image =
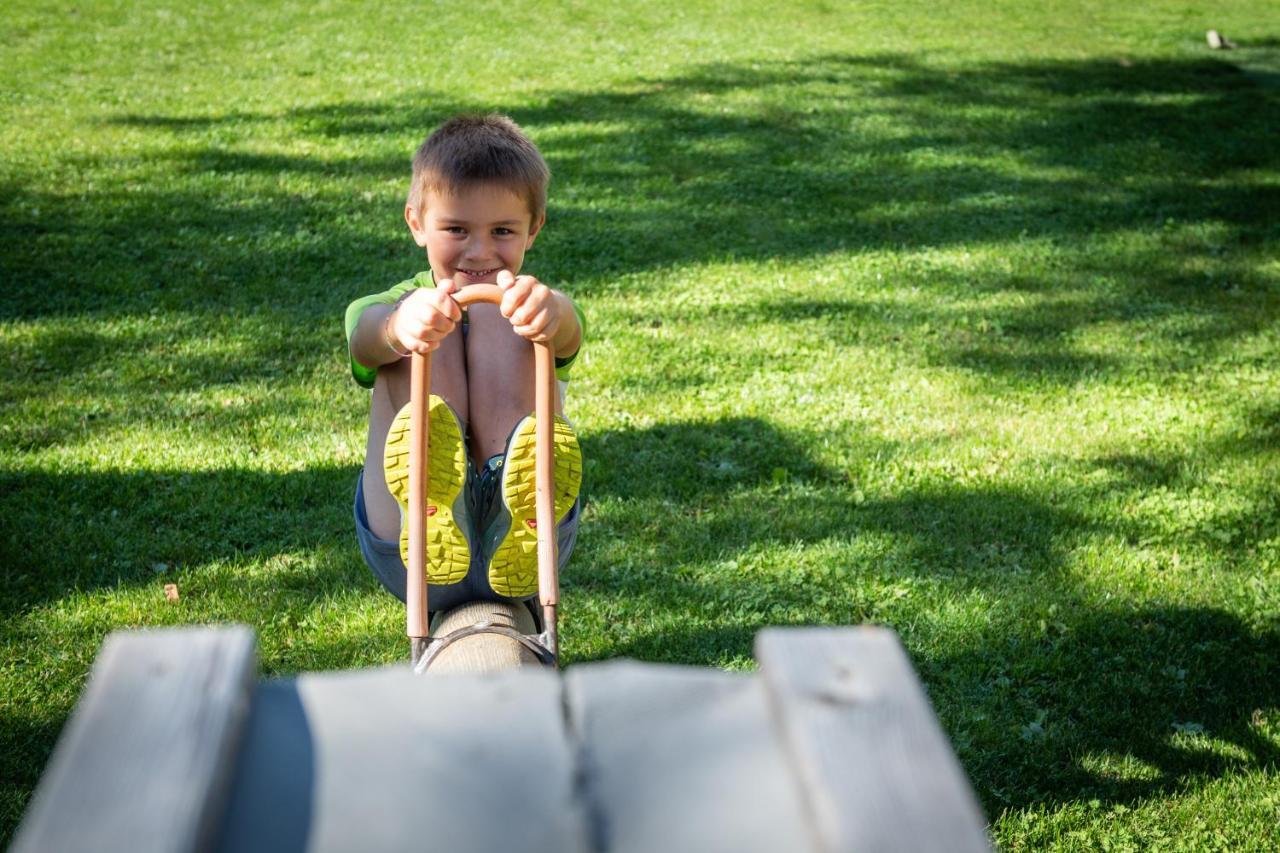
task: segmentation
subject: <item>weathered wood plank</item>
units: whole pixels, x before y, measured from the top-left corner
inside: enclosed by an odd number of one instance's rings
[[[406,667],[310,675],[262,684],[250,721],[219,848],[226,851],[361,851],[365,853],[418,849],[458,851],[503,850],[567,853],[586,850],[584,824],[575,798],[573,758],[565,731],[561,682],[553,671],[529,669],[484,675],[414,676]]]
[[[255,670],[254,639],[250,629],[237,627],[115,632],[105,640],[81,700],[63,732],[14,842],[12,851],[114,851],[179,853],[205,849],[220,815],[236,747],[250,700]]]
[[[981,810],[895,633],[882,628],[838,628],[767,629],[756,636],[756,655],[777,722],[811,810],[822,851],[989,851]]]
[[[581,787],[596,849],[619,853],[673,851],[800,851],[812,848],[795,785],[769,718],[763,686],[752,676],[689,667],[657,666],[626,661],[573,667],[566,674],[571,725],[578,748]]]

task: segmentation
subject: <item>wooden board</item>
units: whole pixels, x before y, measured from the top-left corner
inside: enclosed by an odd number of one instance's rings
[[[204,849],[220,817],[236,746],[248,707],[255,671],[253,634],[243,627],[117,632],[106,639],[77,708],[64,730],[11,849],[22,852],[105,850],[175,853]]]
[[[654,853],[658,851],[766,850],[801,851],[812,848],[788,765],[771,727],[762,685],[754,677],[701,668],[647,665],[622,661],[578,666],[567,671],[569,721],[577,747],[582,794],[589,817],[594,849],[622,853]]]
[[[253,638],[245,628],[113,634],[105,644],[77,710],[68,724],[14,843],[16,851],[360,851],[364,853],[410,849],[649,853],[655,850],[988,851],[981,811],[895,635],[886,629],[774,629],[757,639],[758,675],[624,662],[579,665],[563,675],[537,668],[484,675],[415,676],[405,667],[310,675],[253,685]]]
[[[756,653],[777,725],[786,743],[823,851],[946,851],[952,853],[989,850],[981,810],[895,634],[887,629],[867,628],[766,629],[756,636]]]
[[[219,849],[230,851],[395,851],[418,849],[457,851],[506,850],[566,853],[586,850],[584,826],[575,796],[573,758],[565,732],[561,681],[555,673],[537,668],[485,675],[414,676],[407,667],[312,675],[262,685],[257,698],[260,711],[249,720],[243,756]]]

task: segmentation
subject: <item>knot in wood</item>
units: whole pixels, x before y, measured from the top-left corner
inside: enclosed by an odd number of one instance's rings
[[[814,697],[823,703],[837,705],[852,705],[860,703],[864,698],[853,665],[847,661],[835,661],[826,677],[814,690]]]

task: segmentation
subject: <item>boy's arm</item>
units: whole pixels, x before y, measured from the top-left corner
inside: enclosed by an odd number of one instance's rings
[[[388,321],[396,309],[396,305],[378,304],[367,307],[363,310],[351,335],[349,346],[351,357],[359,364],[369,368],[376,368],[398,360],[408,352],[403,349],[396,349],[397,345],[389,334]]]
[[[348,310],[348,347],[357,381],[369,387],[378,367],[393,362],[414,352],[425,353],[438,346],[440,339],[447,335],[462,316],[452,295],[457,289],[452,281],[444,280],[434,287],[398,287],[383,294],[353,303]],[[385,295],[399,291],[399,297],[393,302],[381,301]],[[417,279],[405,284],[417,284]]]
[[[587,337],[587,325],[584,313],[578,304],[566,295],[561,294],[568,303],[573,321],[572,325],[576,328],[576,337],[567,336],[554,347],[554,360],[557,379],[566,382],[570,379],[570,373],[582,350],[583,345]]]
[[[551,290],[552,296],[561,302],[560,312],[562,319],[552,341],[552,349],[558,360],[564,360],[577,354],[582,342],[583,334],[580,310],[568,296],[559,291]]]
[[[403,295],[418,287],[427,286],[430,281],[430,273],[421,273],[412,279],[401,282],[388,290],[359,298],[348,305],[344,317],[345,336],[348,349],[348,357],[353,377],[357,384],[365,388],[372,388],[375,384],[378,367],[391,361],[387,356],[369,352],[369,331],[379,329],[387,314]],[[357,332],[362,340],[356,342]]]

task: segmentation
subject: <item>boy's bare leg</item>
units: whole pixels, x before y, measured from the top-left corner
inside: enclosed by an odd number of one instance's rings
[[[371,403],[370,422],[363,479],[363,490],[369,530],[381,539],[399,540],[401,523],[399,506],[386,487],[382,463],[387,435],[393,420],[409,399],[411,359],[405,358],[379,368]],[[450,404],[464,424],[468,421],[469,401],[464,347],[461,334],[455,333],[444,339],[440,347],[432,353],[431,393],[441,396]]]
[[[491,457],[505,451],[507,438],[519,420],[534,410],[534,359],[532,346],[513,332],[509,321],[503,317],[495,305],[478,304],[470,307],[470,329],[466,345],[468,396],[471,407],[472,457],[478,468]]]

